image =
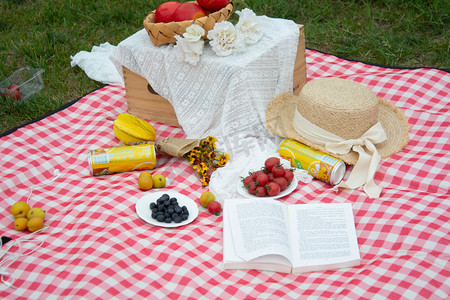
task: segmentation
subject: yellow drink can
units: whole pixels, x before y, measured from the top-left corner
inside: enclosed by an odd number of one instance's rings
[[[346,169],[345,163],[343,161],[330,156],[320,151],[315,150],[303,144],[291,139],[284,139],[281,143],[278,150],[280,156],[290,161],[292,167],[306,170],[311,175],[317,179],[332,185],[338,184],[344,177]]]
[[[156,158],[154,144],[140,144],[142,145],[122,146],[105,149],[90,150],[88,154],[88,159],[91,175],[96,176],[139,170],[152,169],[156,168]]]

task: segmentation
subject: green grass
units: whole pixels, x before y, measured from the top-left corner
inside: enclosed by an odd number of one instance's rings
[[[1,17],[0,22],[0,81],[8,77],[17,69],[24,66],[36,67],[45,69],[43,75],[45,87],[40,93],[24,102],[15,102],[0,100],[0,133],[30,121],[58,108],[100,86],[102,84],[92,80],[78,67],[70,67],[71,56],[83,50],[90,51],[92,47],[107,42],[115,45],[143,27],[142,21],[146,14],[165,1],[159,0],[110,0],[106,1],[80,0],[38,0],[34,1],[0,0]],[[306,1],[296,0],[235,0],[237,10],[249,7],[257,14],[277,18],[291,19],[297,23],[305,25],[306,47],[350,59],[389,66],[449,68],[449,2],[445,0],[424,1],[418,0],[359,1],[329,0]]]

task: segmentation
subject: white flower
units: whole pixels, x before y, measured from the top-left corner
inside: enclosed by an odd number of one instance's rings
[[[254,44],[259,41],[263,34],[261,28],[261,26],[258,21],[256,14],[251,10],[246,8],[241,11],[236,12],[239,16],[239,20],[237,24],[236,23],[236,28],[241,36],[245,43],[249,45]]]
[[[222,21],[215,24],[214,28],[208,32],[207,38],[211,41],[209,43],[214,51],[218,56],[227,56],[232,54],[233,52],[240,51],[245,44],[240,37],[237,30],[231,22],[227,21]]]
[[[204,45],[204,41],[200,39],[192,41],[191,41],[187,38],[182,38],[181,36],[177,35],[175,37],[177,41],[176,46],[175,44],[174,49],[179,52],[180,52],[185,62],[195,65],[198,63],[203,52]]]
[[[205,36],[205,29],[200,26],[196,24],[193,24],[186,28],[186,32],[183,35],[183,37],[192,42],[199,41],[204,34]]]

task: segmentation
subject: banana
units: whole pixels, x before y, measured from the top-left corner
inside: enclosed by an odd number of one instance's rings
[[[156,132],[151,124],[141,119],[129,114],[119,114],[114,122],[114,126],[113,129],[116,137],[121,141],[127,145],[131,145],[144,142],[150,141],[154,141],[156,137]]]

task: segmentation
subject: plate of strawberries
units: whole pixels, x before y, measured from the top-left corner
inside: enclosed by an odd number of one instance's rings
[[[264,166],[257,170],[250,170],[246,176],[242,176],[240,182],[238,182],[237,189],[242,196],[251,198],[256,197],[260,197],[276,199],[286,196],[295,190],[298,184],[297,180],[295,178],[293,170],[282,165],[278,157],[272,157],[265,159]]]

